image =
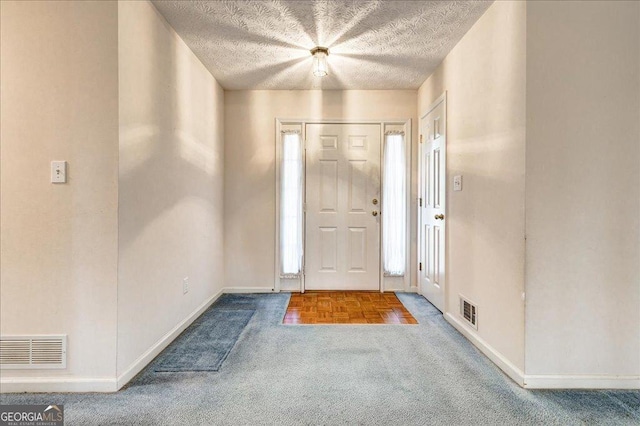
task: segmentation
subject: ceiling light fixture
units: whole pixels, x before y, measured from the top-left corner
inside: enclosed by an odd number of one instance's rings
[[[313,74],[318,77],[322,77],[328,75],[327,61],[327,57],[329,53],[328,48],[324,47],[317,46],[310,50],[313,57]]]

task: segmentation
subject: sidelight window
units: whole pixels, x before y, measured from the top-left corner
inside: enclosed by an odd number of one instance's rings
[[[280,244],[281,272],[283,276],[290,277],[299,276],[302,270],[303,246],[303,175],[302,144],[300,132],[296,131],[283,131],[282,136],[281,198],[280,203]]]
[[[385,136],[384,155],[383,196],[383,263],[385,276],[403,276],[405,272],[406,262],[406,169],[405,141],[404,132],[387,132]]]

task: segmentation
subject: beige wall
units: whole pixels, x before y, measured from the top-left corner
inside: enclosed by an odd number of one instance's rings
[[[412,90],[402,91],[229,91],[225,93],[225,197],[224,201],[225,217],[225,287],[246,287],[271,289],[274,285],[275,205],[275,118],[326,119],[413,119],[413,134],[416,135],[416,92]]]
[[[223,286],[223,112],[224,92],[216,81],[149,2],[119,2],[119,23],[120,155],[118,309],[118,375],[126,372],[137,359],[205,302],[218,293]],[[183,296],[183,280],[189,276],[190,290]]]
[[[640,109],[639,6],[637,2],[588,2],[528,2],[527,13],[527,258],[526,372],[533,375],[640,375],[640,273],[639,268],[640,168],[639,115]]]
[[[458,295],[464,295],[478,305],[478,332],[468,331],[482,339],[520,370],[524,369],[524,303],[521,298],[524,287],[525,107],[526,65],[526,7],[524,2],[495,2],[463,38],[419,90],[418,115],[424,115],[430,106],[443,92],[447,91],[447,223],[448,231],[446,293],[446,311],[458,317]],[[452,192],[453,175],[463,175],[463,192]]]
[[[118,97],[117,4],[107,2],[19,2],[1,1],[1,8],[1,180],[1,230],[0,334],[4,335],[21,334],[68,334],[68,370],[2,370],[2,380],[18,376],[72,376],[78,380],[115,376],[116,318],[118,157]],[[66,160],[68,164],[68,184],[50,184],[50,164],[51,160]]]

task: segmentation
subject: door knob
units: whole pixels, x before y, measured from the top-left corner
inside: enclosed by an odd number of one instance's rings
[[[436,220],[443,220],[444,218],[444,214],[436,214],[435,217]]]
[[[378,214],[378,211],[372,211],[372,215],[375,216],[379,215]]]
[[[378,204],[378,201],[375,197],[372,201],[373,204],[376,205]]]

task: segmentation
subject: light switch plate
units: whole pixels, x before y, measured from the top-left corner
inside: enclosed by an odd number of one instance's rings
[[[66,183],[66,161],[51,161],[51,183]]]
[[[462,176],[460,175],[456,175],[453,179],[453,190],[456,191],[462,191]]]

